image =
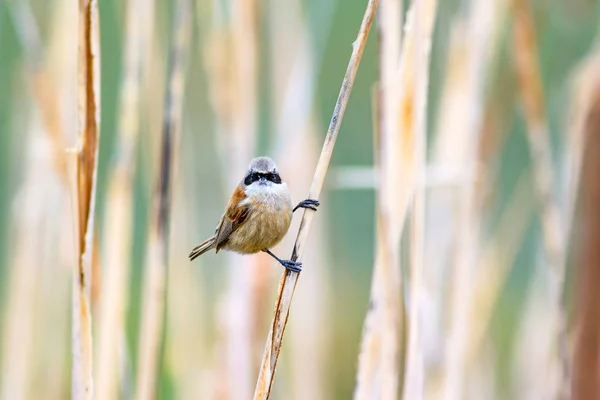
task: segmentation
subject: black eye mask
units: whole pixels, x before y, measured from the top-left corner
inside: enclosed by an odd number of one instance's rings
[[[271,182],[276,184],[280,184],[281,183],[281,179],[279,174],[275,172],[276,173],[264,173],[254,172],[248,175],[247,175],[243,183],[247,186],[257,181],[262,177]]]

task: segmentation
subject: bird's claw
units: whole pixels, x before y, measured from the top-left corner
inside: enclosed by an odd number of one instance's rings
[[[317,207],[321,204],[318,200],[314,199],[306,199],[298,203],[298,204],[293,210],[294,213],[298,208],[302,208],[311,209],[309,210],[317,211]]]
[[[297,261],[287,260],[281,260],[281,264],[287,269],[294,272],[298,273],[302,271],[301,267],[302,263]]]

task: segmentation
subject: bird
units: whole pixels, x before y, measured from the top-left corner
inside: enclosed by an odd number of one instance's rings
[[[275,163],[271,158],[263,156],[252,159],[245,175],[233,192],[222,216],[212,236],[193,248],[189,256],[190,261],[215,248],[217,254],[222,249],[243,254],[254,254],[260,252],[265,252],[271,256],[287,269],[297,273],[301,272],[301,262],[282,259],[275,255],[270,249],[279,243],[288,231],[294,212],[300,208],[310,209],[315,212],[320,204],[318,200],[308,198],[300,202],[293,208],[291,194],[286,183],[282,180]]]

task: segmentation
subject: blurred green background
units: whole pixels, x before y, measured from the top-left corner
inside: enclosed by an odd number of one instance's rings
[[[322,220],[328,246],[325,250],[328,299],[329,344],[326,371],[328,384],[326,398],[350,399],[354,384],[361,331],[368,304],[374,249],[374,189],[343,188],[328,179],[322,204],[316,218]],[[26,120],[39,117],[30,79],[32,67],[15,23],[14,12],[18,0],[0,3],[0,160],[0,255],[0,321],[5,321],[9,280],[13,265],[17,216],[21,211],[18,193],[29,162],[37,162],[28,152],[32,142]],[[196,9],[186,78],[183,123],[178,150],[178,170],[187,184],[181,189],[194,210],[186,232],[176,237],[187,242],[177,244],[177,249],[190,248],[212,232],[230,191],[219,172],[215,138],[215,119],[209,99],[203,36],[206,30]],[[564,147],[569,104],[569,78],[578,64],[592,48],[597,32],[600,5],[594,0],[537,0],[532,2],[540,49],[539,57],[556,168],[564,164]],[[484,218],[484,237],[493,231],[522,173],[530,169],[524,118],[517,92],[513,64],[510,17],[505,17],[497,58],[493,61],[486,89],[487,101],[497,107],[503,144],[486,162],[494,187]],[[363,12],[367,1],[303,0],[300,19],[307,22],[310,44],[315,57],[315,95],[311,105],[316,119],[316,143],[322,143]],[[101,134],[97,194],[97,233],[102,253],[103,224],[110,167],[118,132],[119,98],[123,61],[126,1],[100,0],[101,54]],[[537,217],[532,217],[496,306],[488,335],[496,350],[496,388],[499,398],[510,398],[515,388],[511,367],[516,335],[530,281],[540,254],[540,225]],[[135,372],[141,286],[151,202],[158,163],[157,118],[149,116],[142,110],[134,192],[134,226],[127,336],[132,367]],[[377,80],[377,32],[372,32],[359,70],[332,159],[332,175],[346,167],[369,167],[373,164],[371,88]],[[273,0],[257,2],[258,52],[257,154],[273,155],[275,128],[273,103],[272,36],[268,23]],[[450,26],[462,9],[460,0],[439,3],[432,49],[428,114],[429,142],[433,144],[447,57]],[[47,56],[60,2],[76,8],[76,2],[31,0],[29,4],[39,33],[42,68],[49,68],[52,59]],[[208,337],[215,336],[213,307],[227,280],[222,268],[183,264],[176,268],[191,268],[203,280],[203,297]],[[153,40],[157,40],[159,70],[166,71],[174,0],[157,2]],[[168,363],[164,363],[160,398],[179,398]],[[76,112],[61,110],[68,146],[75,146]],[[162,104],[164,82],[157,82],[152,101]],[[269,315],[276,283],[272,279],[267,308]],[[225,265],[225,260],[211,254],[209,263]],[[296,165],[312,175],[314,164]],[[214,1],[214,7],[226,7],[228,0]],[[72,25],[76,33],[76,20],[66,20],[59,23]],[[64,46],[76,46],[76,36]],[[187,311],[194,313],[196,305],[191,302]],[[292,307],[291,320],[298,308]],[[70,349],[64,346],[65,358]],[[0,346],[0,361],[4,353]]]

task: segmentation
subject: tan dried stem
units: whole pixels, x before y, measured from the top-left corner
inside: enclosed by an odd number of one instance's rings
[[[114,162],[110,175],[107,202],[105,237],[105,279],[102,289],[100,308],[96,395],[101,399],[118,398],[122,369],[119,364],[119,343],[124,334],[124,327],[131,256],[133,203],[133,184],[135,173],[135,158],[139,128],[140,92],[144,54],[151,31],[153,16],[153,0],[129,0],[127,10],[124,55],[124,68],[120,99],[120,114],[116,152],[113,158]]]
[[[567,341],[567,318],[563,295],[564,288],[566,247],[564,231],[553,180],[556,175],[552,162],[548,123],[547,123],[538,56],[537,42],[533,20],[527,2],[512,1],[514,22],[513,29],[513,46],[520,93],[523,104],[527,129],[527,134],[532,163],[534,183],[540,208],[543,244],[550,277],[549,289],[550,301],[556,309],[556,324],[550,334],[555,336],[558,348],[554,352],[550,366],[550,373],[553,374],[561,368],[559,396],[565,397],[569,379],[569,353]]]
[[[320,194],[344,113],[366,43],[379,0],[369,0],[356,41],[353,44],[353,50],[335,107],[309,193],[309,198],[318,199]],[[284,333],[294,292],[299,274],[286,270],[282,276],[275,305],[274,318],[268,335],[259,373],[255,392],[254,399],[265,399],[269,397],[275,374],[276,366],[281,348]],[[304,210],[291,260],[297,260],[301,258],[308,235],[314,212]]]
[[[73,280],[73,331],[72,354],[73,358],[72,373],[72,396],[76,399],[93,398],[92,352],[91,279],[91,271],[94,225],[95,197],[100,114],[99,23],[98,9],[96,0],[79,0],[79,53],[78,92],[79,114],[78,118],[79,144],[76,153],[76,185],[73,191],[76,217],[77,246],[77,260],[75,264]]]
[[[169,262],[169,243],[170,211],[174,162],[181,126],[183,106],[184,83],[191,27],[192,0],[177,0],[173,24],[173,40],[169,56],[170,68],[164,106],[164,119],[160,152],[160,170],[155,195],[151,227],[148,240],[147,267],[145,273],[142,304],[142,312],[138,353],[138,372],[136,386],[136,399],[149,399],[157,397],[158,379],[162,356],[162,348],[164,340],[168,266]]]

